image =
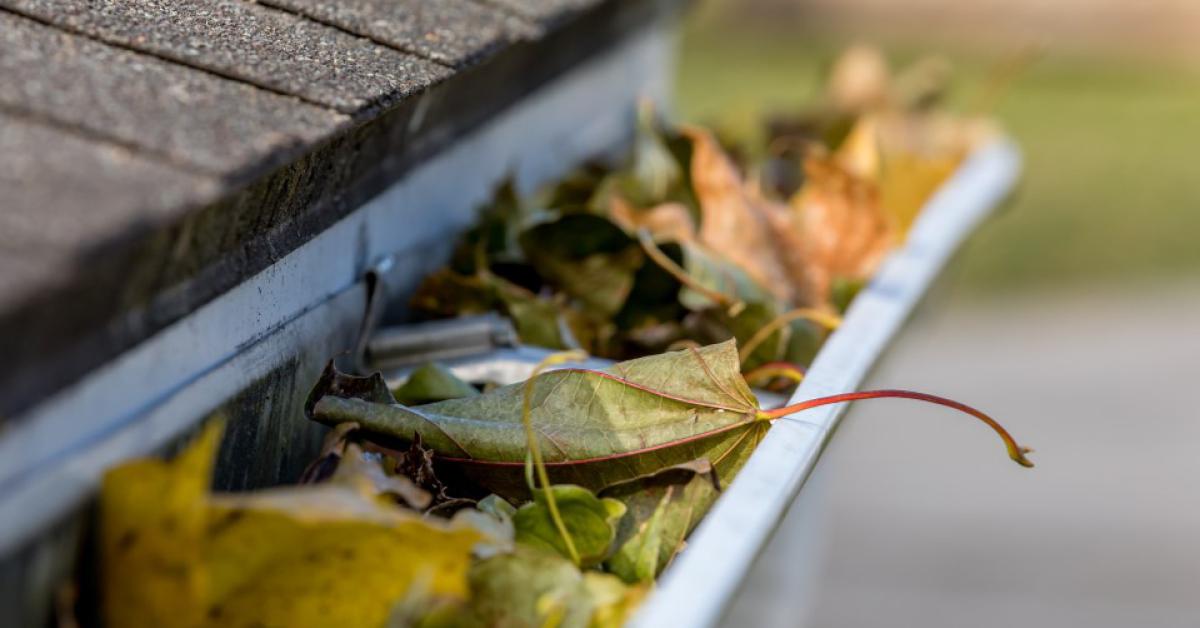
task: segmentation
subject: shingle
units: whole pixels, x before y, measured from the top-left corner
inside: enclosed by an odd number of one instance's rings
[[[261,0],[265,4],[298,13],[409,52],[457,67],[476,60],[504,45],[534,33],[531,25],[501,9],[467,0]]]
[[[387,104],[422,90],[452,73],[446,67],[290,13],[238,0],[0,0],[0,5],[72,31],[209,70],[350,113],[375,104]]]
[[[277,152],[326,138],[349,119],[344,114],[151,56],[110,46],[7,13],[0,13],[0,79],[6,87],[0,91],[0,106],[72,127],[211,173],[224,175],[247,169],[261,170],[261,162]]]
[[[64,131],[0,113],[0,190],[4,190],[3,209],[0,213],[0,312],[32,293],[67,280],[92,245],[120,236],[132,229],[152,225],[211,199],[218,188],[213,179],[194,175],[137,156],[124,149],[92,141]]]
[[[486,3],[503,8],[523,17],[542,24],[553,23],[580,11],[590,8],[601,3],[603,0],[480,0]]]

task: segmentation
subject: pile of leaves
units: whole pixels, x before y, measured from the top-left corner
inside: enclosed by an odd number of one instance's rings
[[[932,395],[897,390],[853,392],[772,409],[761,409],[750,384],[795,382],[857,289],[904,234],[920,205],[981,137],[973,125],[943,116],[934,106],[938,87],[928,66],[891,79],[871,51],[855,50],[837,63],[825,101],[803,116],[775,121],[760,156],[734,158],[710,132],[694,127],[666,128],[644,107],[632,156],[617,168],[592,163],[535,199],[521,199],[506,185],[447,267],[430,276],[413,299],[414,307],[433,317],[499,310],[511,318],[524,342],[563,351],[546,359],[526,382],[481,391],[438,365],[424,365],[393,391],[380,376],[358,377],[327,368],[305,407],[309,418],[334,428],[299,485],[243,494],[211,494],[208,489],[221,426],[214,422],[174,461],[133,460],[106,475],[101,496],[102,602],[108,626],[617,626],[628,616],[777,418],[820,405],[883,397],[908,398],[947,406],[978,418],[1000,435],[1012,460],[1029,467],[1026,453],[998,423],[974,408]],[[602,371],[560,365],[585,356],[582,350],[621,361]]]
[[[583,626],[619,626],[679,550],[721,490],[721,482],[738,472],[773,419],[821,405],[878,397],[904,397],[942,404],[976,416],[1000,434],[1012,459],[1028,467],[1027,451],[982,412],[946,399],[903,391],[868,391],[810,400],[774,410],[762,410],[740,372],[735,340],[722,343],[625,361],[603,371],[566,367],[542,373],[543,367],[580,356],[570,353],[553,355],[525,382],[480,393],[461,385],[451,398],[413,406],[401,405],[380,376],[350,377],[329,367],[308,401],[309,417],[333,426],[321,456],[305,472],[302,485],[242,494],[208,494],[219,423],[173,461],[137,460],[108,472],[100,495],[104,615],[108,626]]]
[[[590,163],[533,197],[519,198],[511,184],[503,185],[477,225],[459,243],[450,264],[427,278],[411,302],[418,314],[432,318],[496,311],[510,317],[523,343],[556,349],[583,349],[595,356],[623,359],[736,338],[743,349],[743,371],[780,363],[803,369],[846,306],[890,250],[900,242],[923,202],[988,133],[988,124],[948,115],[936,107],[945,84],[934,61],[922,61],[893,79],[875,51],[854,48],[834,66],[825,98],[807,114],[773,120],[764,146],[727,150],[709,130],[691,126],[670,127],[657,119],[648,103],[641,108],[631,155],[621,164]],[[753,378],[758,385],[771,381],[766,376]]]

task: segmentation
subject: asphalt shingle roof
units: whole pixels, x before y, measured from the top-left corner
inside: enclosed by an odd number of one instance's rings
[[[277,260],[401,176],[407,168],[590,55],[678,0],[35,0],[0,0],[0,355],[23,368],[0,370],[0,422]]]

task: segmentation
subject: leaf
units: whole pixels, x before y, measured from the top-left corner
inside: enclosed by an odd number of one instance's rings
[[[768,426],[757,419],[757,402],[741,376],[735,344],[731,342],[631,360],[602,371],[567,368],[544,373],[534,382],[532,418],[553,482],[576,484],[592,490],[699,458],[739,460],[744,453],[731,450],[752,446]],[[455,464],[483,486],[508,498],[528,495],[520,474],[527,451],[521,420],[522,384],[502,387],[479,396],[411,408],[327,395],[317,389],[313,418],[331,424],[354,420],[373,433],[409,441],[416,434],[446,462]]]
[[[832,297],[832,286],[835,279],[858,280],[868,278],[896,242],[897,233],[894,225],[878,204],[878,191],[874,185],[849,173],[829,159],[811,158],[806,163],[806,184],[791,202],[799,226],[800,242],[797,247],[804,252],[806,280],[819,304],[828,304]]]
[[[613,196],[608,209],[608,217],[632,237],[641,229],[647,229],[658,241],[681,242],[694,242],[696,237],[695,221],[687,207],[677,202],[664,203],[645,209],[638,209],[620,196]]]
[[[222,431],[218,423],[212,423],[201,432],[195,442],[170,462],[152,459],[128,462],[107,472],[101,483],[99,516],[103,623],[112,628],[177,625],[198,626],[203,624],[210,584],[204,561],[205,551],[200,541],[206,536],[208,513],[205,501],[212,475],[215,452]]]
[[[518,546],[512,553],[501,554],[478,563],[470,570],[470,604],[475,620],[484,626],[511,628],[554,626],[560,628],[619,627],[647,590],[642,587],[629,587],[614,576],[595,572],[582,572],[569,561],[556,554]]]
[[[318,483],[329,479],[336,470],[344,455],[347,446],[350,442],[350,438],[359,427],[356,423],[349,422],[336,425],[328,432],[323,440],[320,454],[306,467],[298,481],[299,484],[309,484]],[[327,366],[326,373],[333,372],[331,364]]]
[[[683,255],[689,268],[682,267],[676,259],[660,248],[648,231],[642,230],[638,235],[639,243],[651,261],[679,284],[678,296],[680,304],[690,309],[702,309],[717,305],[732,311],[744,305],[737,293],[755,288],[754,283],[732,265],[700,254],[700,246],[694,243],[682,243],[675,248]]]
[[[532,296],[512,295],[505,299],[507,313],[513,321],[519,338],[525,343],[551,349],[568,349],[578,347],[580,343],[575,338],[561,306],[549,300]]]
[[[859,113],[880,107],[886,103],[891,87],[891,73],[886,58],[877,48],[864,45],[856,45],[848,48],[839,55],[831,69],[826,88],[827,97],[833,106],[839,110],[852,113]]]
[[[337,426],[327,435],[322,454],[303,472],[299,484],[312,484],[328,481],[356,486],[358,482],[366,481],[369,488],[376,493],[393,495],[399,503],[418,511],[427,512],[436,511],[444,515],[475,504],[474,500],[450,497],[446,487],[437,476],[433,466],[434,453],[423,446],[418,435],[406,451],[366,452],[353,439],[357,440],[358,424],[345,423]],[[326,377],[363,380],[371,378],[349,378],[327,369]]]
[[[653,581],[682,547],[685,539],[699,522],[719,494],[720,488],[715,471],[706,459],[693,462],[663,470],[653,475],[628,481],[606,488],[600,495],[620,500],[627,506],[627,513],[621,522],[618,534],[618,549],[605,563],[607,570],[629,583]]]
[[[568,321],[570,310],[550,299],[539,296],[528,290],[486,270],[474,275],[462,275],[444,268],[428,276],[413,296],[412,305],[418,310],[444,317],[500,310],[513,320],[518,335],[523,342],[550,348],[574,348],[578,345]]]
[[[510,176],[498,186],[489,205],[481,213],[479,222],[463,236],[456,248],[450,267],[455,271],[464,275],[472,275],[481,270],[476,266],[482,252],[484,259],[495,262],[516,262],[521,260],[521,252],[517,242],[517,237],[530,211],[524,204],[517,193],[514,181]]]
[[[855,280],[843,278],[835,278],[831,288],[831,303],[837,311],[843,314],[849,309],[849,305],[857,295],[866,285],[866,281],[861,279]]]
[[[727,328],[731,331],[739,346],[744,346],[755,334],[778,316],[780,312],[774,305],[760,302],[751,302],[735,316],[728,317]],[[743,372],[769,362],[782,360],[787,349],[791,328],[785,328],[773,333],[742,361]]]
[[[448,510],[473,505],[470,500],[450,496],[446,486],[437,475],[433,464],[434,452],[423,445],[418,434],[413,439],[408,449],[399,453],[394,462],[396,472],[408,478],[418,486],[433,496],[428,509],[444,513]]]
[[[589,203],[592,213],[604,214],[612,211],[618,202],[631,207],[644,208],[667,205],[684,209],[688,222],[692,222],[688,206],[694,204],[689,188],[688,177],[683,167],[688,161],[688,152],[679,150],[679,138],[661,125],[650,102],[642,101],[639,108],[631,160],[626,168],[611,172],[599,181]]]
[[[692,183],[701,211],[699,239],[707,247],[740,267],[757,283],[767,289],[779,300],[789,303],[796,301],[797,291],[784,269],[767,213],[775,210],[764,200],[751,194],[736,167],[709,133],[697,128],[688,128],[683,132],[691,139],[693,149],[691,167]]]
[[[345,453],[329,480],[330,483],[344,485],[362,494],[394,497],[399,503],[415,510],[423,511],[432,504],[433,496],[419,486],[407,476],[388,474],[378,462],[379,454],[367,454],[357,444],[346,444]]]
[[[567,214],[531,227],[521,233],[520,242],[526,256],[544,279],[582,304],[584,308],[600,316],[610,317],[620,310],[631,290],[636,269],[642,265],[642,255],[634,240],[607,218],[589,214]]]
[[[633,150],[632,175],[644,191],[647,197],[656,202],[662,202],[666,200],[671,189],[682,182],[683,176],[681,167],[661,136],[652,102],[644,99],[639,105],[637,128]]]
[[[368,482],[355,488],[337,483],[275,489],[251,494],[208,495],[220,427],[211,424],[196,442],[171,461],[137,460],[108,471],[101,487],[100,522],[104,621],[109,627],[174,626],[381,626],[392,607],[417,583],[437,596],[465,597],[472,548],[481,543],[502,543],[463,518],[446,524],[429,521],[380,498]]]
[[[410,303],[416,310],[437,316],[444,317],[483,313],[496,309],[503,305],[495,287],[474,274],[461,274],[449,268],[442,268],[427,276],[415,292]]]
[[[506,520],[511,521],[517,510],[513,505],[503,498],[495,494],[490,494],[477,503],[477,509],[502,521]]]
[[[775,295],[740,267],[706,250],[703,246],[696,244],[682,244],[681,248],[684,261],[683,266],[688,275],[707,288],[714,291],[731,296],[744,303],[757,302],[767,303],[775,300]],[[708,308],[714,305],[713,300],[685,286],[681,291],[679,298],[686,308],[696,311]]]
[[[722,342],[732,337],[743,350],[742,373],[748,372],[768,362],[786,361],[808,365],[811,355],[805,353],[812,341],[818,345],[824,334],[821,328],[813,328],[802,322],[783,325],[781,329],[771,330],[779,315],[779,307],[771,303],[751,301],[745,303],[741,309],[732,315],[726,309],[713,307],[696,312],[685,321],[689,337],[703,344]],[[767,334],[760,342],[757,337],[761,333]]]
[[[907,232],[926,203],[933,194],[956,170],[960,162],[958,158],[929,158],[908,154],[896,154],[888,156],[880,181],[880,204],[891,216],[901,234]]]
[[[625,505],[618,500],[598,498],[590,491],[577,485],[552,485],[548,490],[552,492],[563,521],[578,553],[583,567],[595,566],[605,558],[616,535],[616,524],[625,513]],[[569,557],[569,552],[551,517],[545,495],[547,489],[534,489],[533,494],[534,500],[517,509],[512,518],[517,542]]]
[[[463,596],[463,575],[470,563],[470,549],[482,536],[469,528],[447,529],[393,508],[388,512],[339,487],[312,488],[305,495],[257,495],[243,499],[221,499],[211,510],[213,532],[205,542],[208,569],[211,574],[212,591],[205,613],[218,625],[311,626],[352,625],[373,626],[382,625],[392,607],[417,581],[438,595]]]
[[[426,363],[412,371],[403,384],[391,391],[395,401],[407,405],[414,405],[477,395],[479,391],[453,374],[450,370],[439,364],[433,363]]]

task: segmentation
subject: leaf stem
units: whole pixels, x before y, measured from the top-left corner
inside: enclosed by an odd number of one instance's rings
[[[551,486],[546,467],[534,430],[532,420],[532,403],[534,384],[543,370],[551,366],[571,361],[581,361],[587,358],[587,354],[579,350],[554,353],[544,358],[535,368],[523,386],[522,420],[527,441],[528,455],[525,465],[526,477],[531,492],[536,491],[530,466],[536,471],[551,518],[573,562],[577,566],[581,564],[581,560],[572,538],[559,511]]]
[[[649,258],[657,265],[686,287],[702,295],[717,304],[727,308],[732,314],[741,311],[745,306],[744,302],[731,296],[702,284],[662,251],[654,241],[648,229],[640,228],[637,233],[639,243]]]
[[[904,398],[927,402],[951,408],[970,415],[982,421],[996,432],[1004,442],[1010,458],[1024,467],[1034,467],[1033,463],[1024,454],[1031,453],[1032,449],[1019,446],[1010,434],[996,421],[981,411],[956,401],[934,395],[904,390],[873,390],[867,391],[846,393],[806,400],[798,403],[771,410],[760,410],[758,414],[759,419],[773,420],[805,410],[821,406],[858,400],[880,398]]]
[[[784,377],[796,383],[803,381],[805,373],[802,367],[786,362],[770,362],[762,365],[744,374],[747,383],[752,385],[754,381],[768,380],[777,377]]]
[[[831,330],[836,330],[843,320],[838,316],[817,308],[801,307],[786,312],[773,319],[753,334],[739,350],[739,359],[743,363],[752,355],[755,350],[773,334],[793,321],[802,319],[811,321]]]

